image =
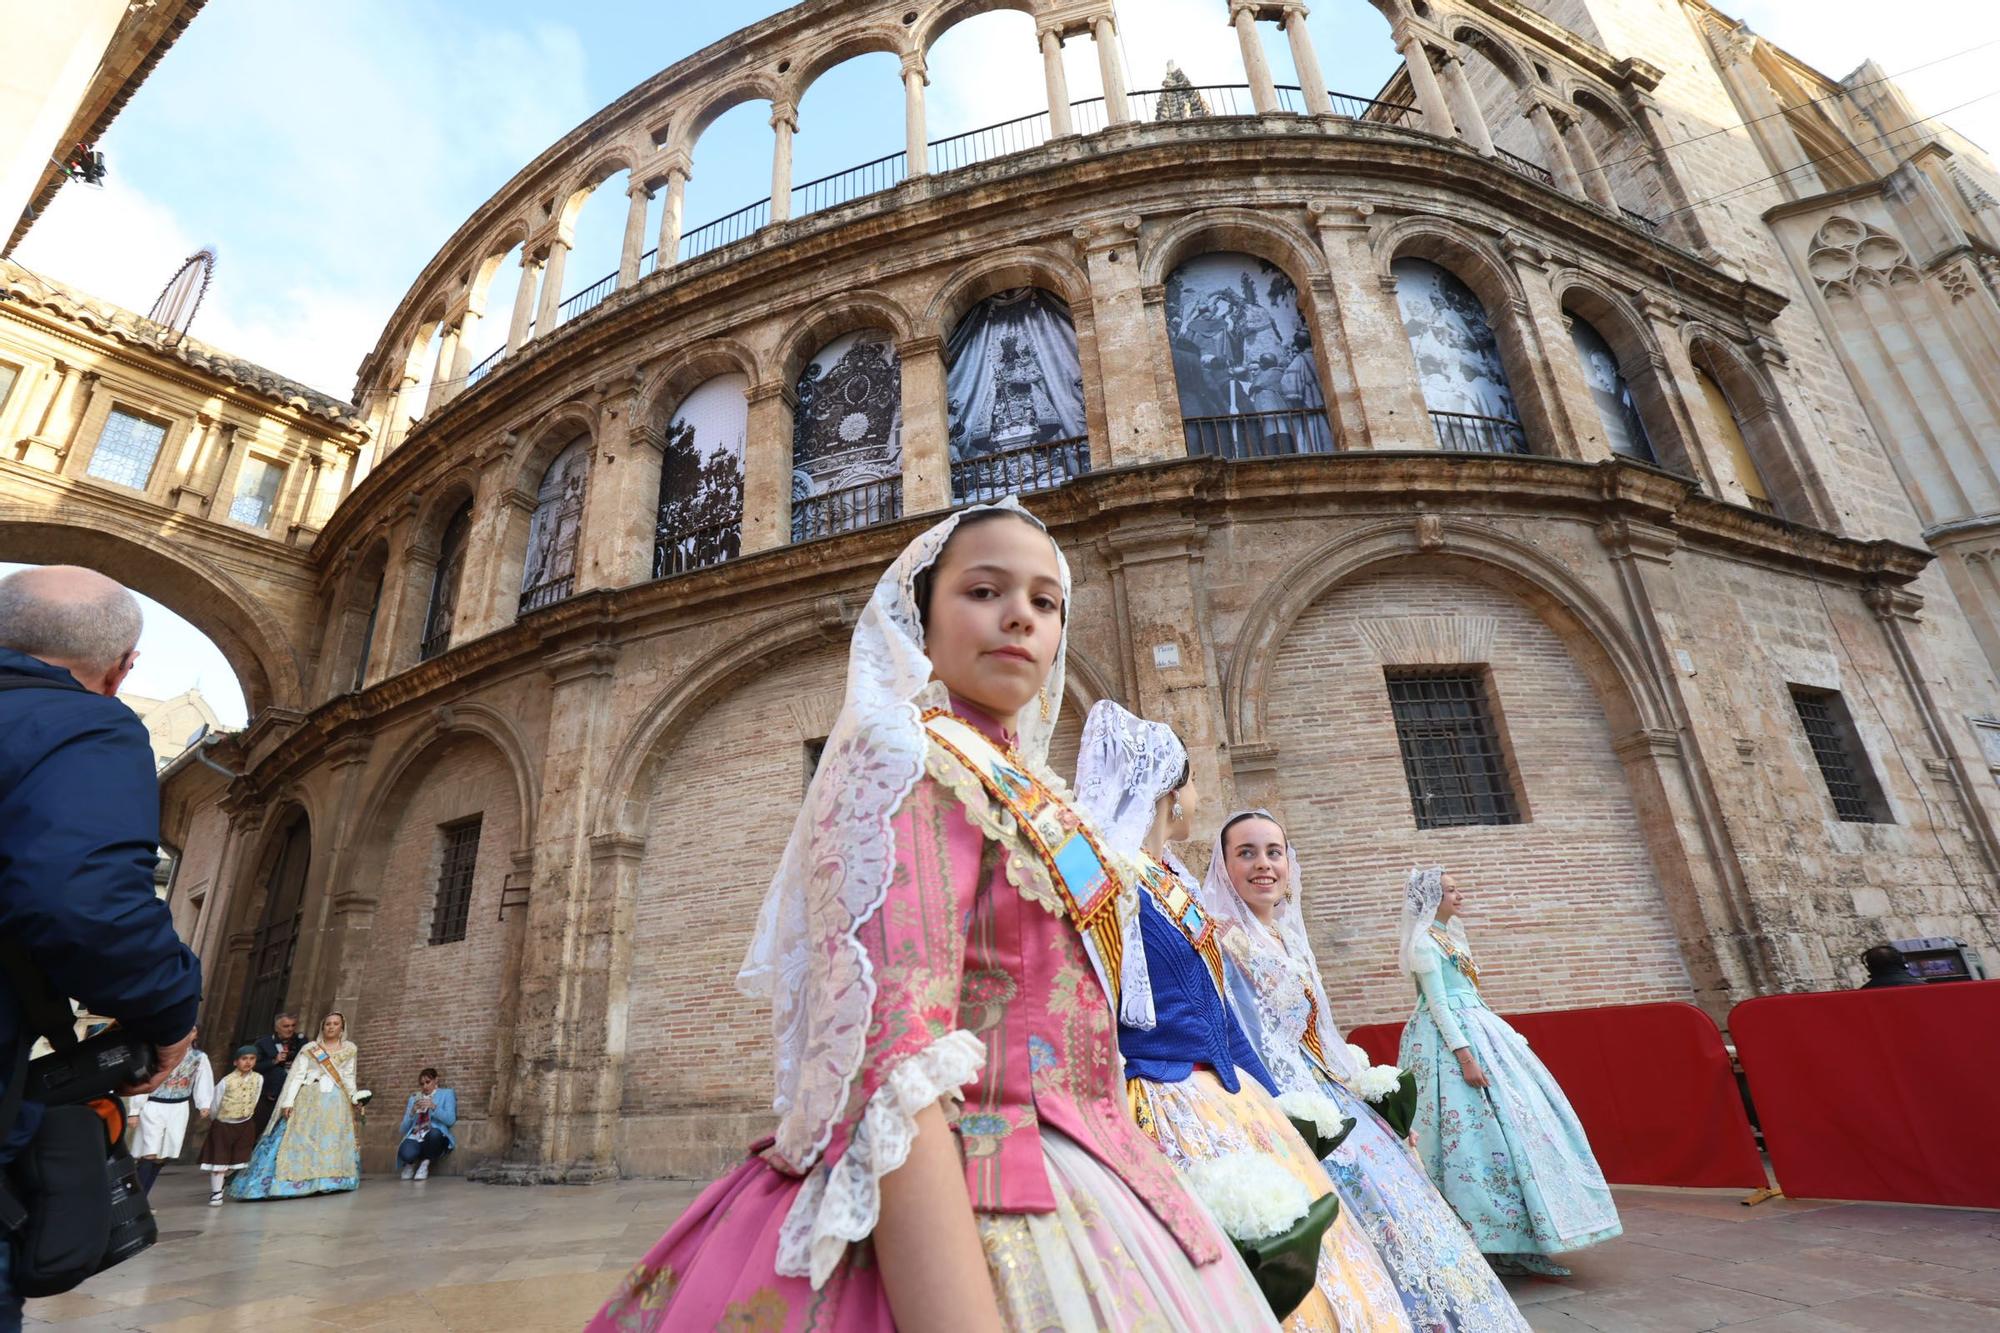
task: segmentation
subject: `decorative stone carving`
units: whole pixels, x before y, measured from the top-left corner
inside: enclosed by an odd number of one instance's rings
[[[1808,253],[1808,267],[1823,295],[1830,299],[1839,296],[1853,296],[1867,286],[1884,287],[1919,282],[1922,278],[1901,241],[1878,228],[1838,214],[1819,227]]]

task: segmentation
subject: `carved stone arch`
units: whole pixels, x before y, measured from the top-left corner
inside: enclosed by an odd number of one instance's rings
[[[1691,362],[1721,389],[1754,463],[1781,516],[1832,531],[1837,530],[1837,508],[1807,464],[1803,436],[1764,367],[1755,364],[1736,337],[1705,323],[1692,323],[1682,330]]]
[[[1599,276],[1571,266],[1552,271],[1549,285],[1564,317],[1582,317],[1609,344],[1617,360],[1619,372],[1628,385],[1651,448],[1662,465],[1695,477],[1707,475],[1692,426],[1689,406],[1680,400],[1659,341],[1627,295]]]
[[[149,526],[134,524],[99,507],[73,514],[20,504],[0,504],[0,560],[44,564],[56,550],[75,563],[86,565],[175,610],[215,643],[239,680],[251,718],[269,706],[303,708],[306,685],[301,637],[312,629],[309,624],[285,625],[266,600],[183,541],[176,541]],[[309,604],[300,610],[304,617],[312,614]]]
[[[477,735],[491,744],[501,755],[512,777],[519,816],[518,846],[508,850],[516,855],[531,854],[536,845],[535,823],[539,807],[539,771],[529,744],[507,714],[480,702],[442,704],[406,736],[383,766],[359,807],[353,827],[357,844],[365,851],[374,851],[381,821],[399,785],[432,752],[457,735]]]
[[[1071,645],[1067,651],[1064,702],[1065,707],[1075,706],[1084,713],[1097,702],[1105,698],[1123,700],[1123,696],[1114,678],[1101,666]]]
[[[1507,39],[1483,24],[1460,14],[1455,14],[1446,22],[1450,39],[1471,50],[1477,50],[1497,68],[1524,98],[1533,94],[1540,83],[1534,73],[1532,60]]]
[[[513,487],[532,494],[539,485],[543,474],[558,454],[582,435],[595,441],[601,438],[599,414],[592,406],[580,400],[570,400],[540,419],[531,427],[518,432],[519,437],[510,455],[507,474]]]
[[[251,1022],[271,1018],[245,1013],[254,950],[252,942],[264,919],[272,876],[297,821],[305,821],[309,864],[300,893],[298,935],[287,987],[300,976],[306,934],[305,915],[313,873],[327,855],[330,825],[323,823],[304,789],[293,783],[262,805],[266,814],[246,835],[252,853],[239,860],[234,882],[223,899],[224,915],[219,928],[210,931],[210,937],[223,943],[223,952],[211,962],[201,1020],[206,1028],[236,1033],[247,1031]],[[263,1003],[285,1005],[288,999],[282,992]]]
[[[671,118],[674,129],[671,139],[663,148],[670,153],[676,150],[692,155],[702,136],[713,122],[731,109],[746,102],[765,101],[776,105],[785,99],[786,91],[776,78],[758,72],[749,74],[719,91],[706,96],[691,113],[676,112]]]
[[[1182,263],[1203,253],[1236,251],[1264,259],[1289,273],[1303,295],[1328,276],[1324,248],[1300,223],[1273,211],[1226,207],[1191,213],[1159,231],[1145,243],[1140,278],[1148,286],[1162,285]]]
[[[931,49],[947,32],[964,22],[989,12],[1010,11],[1023,13],[1033,20],[1049,7],[1047,0],[949,0],[941,4],[934,4],[929,15],[921,17],[914,26],[912,49],[922,53],[927,59]]]
[[[1031,245],[1011,248],[983,256],[952,273],[933,296],[919,325],[921,331],[947,341],[960,321],[979,301],[1003,291],[1027,286],[1045,289],[1062,298],[1079,324],[1091,315],[1089,277],[1072,257],[1052,247]]]
[[[476,471],[471,463],[461,463],[428,487],[420,503],[418,518],[413,530],[411,546],[417,551],[432,557],[436,557],[447,523],[461,505],[476,498],[478,488]]]
[[[872,327],[888,327],[898,348],[912,339],[915,323],[903,305],[878,291],[856,291],[831,297],[815,306],[791,326],[779,340],[775,360],[781,383],[788,387],[795,383],[812,356],[829,342],[849,332]]]
[[[753,350],[739,339],[725,336],[710,338],[682,348],[646,374],[640,390],[641,419],[653,439],[659,439],[686,397],[710,379],[727,374],[742,374],[753,389],[766,380],[768,372]]]
[[[1622,106],[1619,99],[1594,81],[1576,77],[1564,88],[1564,100],[1570,105],[1597,115],[1618,129],[1621,134],[1639,135],[1640,131],[1630,112]]]
[[[868,55],[880,53],[902,58],[910,48],[908,29],[893,21],[887,22],[867,22],[851,29],[820,35],[820,43],[810,56],[796,64],[785,76],[785,99],[795,107],[801,104],[820,77],[847,61]]]
[[[1615,734],[1673,729],[1673,714],[1659,682],[1646,665],[1646,654],[1616,615],[1569,568],[1545,552],[1506,533],[1481,524],[1447,521],[1441,550],[1428,548],[1414,522],[1390,520],[1342,535],[1291,563],[1290,572],[1267,587],[1251,608],[1233,646],[1223,681],[1228,742],[1233,747],[1267,745],[1270,672],[1279,646],[1302,615],[1327,591],[1378,567],[1415,560],[1455,562],[1468,574],[1507,589],[1562,640],[1597,692]]]
[[[1387,286],[1393,287],[1393,261],[1406,257],[1426,259],[1451,272],[1478,295],[1495,327],[1510,313],[1525,317],[1527,304],[1519,276],[1503,255],[1495,237],[1454,220],[1432,215],[1410,215],[1392,221],[1370,237],[1380,279]]]

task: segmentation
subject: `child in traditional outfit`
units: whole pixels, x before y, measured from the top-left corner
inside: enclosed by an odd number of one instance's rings
[[[211,1174],[210,1206],[221,1206],[229,1173],[247,1167],[258,1139],[255,1118],[264,1080],[255,1070],[259,1054],[255,1045],[244,1045],[236,1051],[233,1070],[217,1085],[214,1117],[204,1142],[200,1169]]]
[[[1117,1012],[1144,1004],[1135,889],[1106,866],[1044,758],[1063,694],[1067,566],[1043,527],[1012,501],[958,512],[915,539],[882,577],[855,627],[844,701],[760,916],[739,986],[773,1002],[779,1126],[746,1162],[709,1188],[630,1274],[591,1326],[600,1331],[755,1327],[788,1333],[931,1328],[965,1330],[1273,1329],[1271,1311],[1236,1251],[1129,1116],[1115,1042]]]
[[[1459,915],[1464,896],[1455,879],[1440,867],[1412,870],[1406,882],[1399,963],[1418,985],[1418,1004],[1401,1037],[1400,1063],[1416,1075],[1418,1098],[1414,1130],[1420,1155],[1438,1188],[1462,1218],[1497,1272],[1567,1276],[1569,1271],[1546,1257],[1615,1238],[1622,1230],[1615,1204],[1580,1123],[1557,1082],[1518,1033],[1483,1002],[1478,973]]]

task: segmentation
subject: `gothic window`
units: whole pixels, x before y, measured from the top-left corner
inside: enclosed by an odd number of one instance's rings
[[[1843,699],[1838,692],[1793,685],[1790,690],[1791,699],[1839,819],[1844,822],[1879,823],[1894,822]]]
[[[464,573],[472,505],[468,498],[453,514],[446,524],[441,541],[424,631],[419,650],[419,661],[426,661],[443,653],[449,646]]]
[[[573,442],[558,454],[544,473],[537,494],[537,503],[531,520],[518,609],[523,614],[565,599],[573,593],[578,544],[590,466],[590,441],[586,438]]]
[[[1630,386],[1619,367],[1616,354],[1595,327],[1577,314],[1566,312],[1571,338],[1612,453],[1657,465],[1657,459],[1632,396]]]
[[[953,502],[992,501],[1012,493],[1052,488],[1090,470],[1082,370],[1075,331],[1067,304],[1051,292],[1024,287],[992,295],[975,305],[954,329],[946,350],[949,433]]]
[[[1282,269],[1267,261],[1241,253],[1210,253],[1190,259],[1173,272],[1165,288],[1165,313],[1189,455],[1240,458],[1334,451],[1336,443],[1326,412],[1310,328],[1301,311],[1296,284]]]
[[[706,381],[685,398],[667,427],[656,518],[653,575],[657,578],[721,563],[739,555],[744,499],[744,459],[748,425],[747,376],[729,373]]]
[[[466,938],[482,820],[481,815],[440,826],[441,848],[439,874],[429,941],[432,946],[460,941]]]
[[[900,360],[888,329],[865,329],[841,336],[821,348],[801,373],[797,386],[792,479],[792,541],[802,541],[889,521],[901,516],[902,427]]]
[[[1417,826],[1424,829],[1477,825],[1512,825],[1521,821],[1506,757],[1488,695],[1484,671],[1460,668],[1442,671],[1394,671],[1387,676],[1388,691]]]
[[[1733,405],[1720,386],[1708,373],[1697,367],[1695,373],[1709,417],[1713,435],[1721,441],[1751,508],[1778,517],[1779,511],[1765,482],[1742,430]]]
[[[236,489],[229,511],[229,517],[232,521],[260,528],[268,526],[274,514],[285,475],[284,465],[254,456],[247,459],[238,476]]]
[[[166,424],[119,410],[112,410],[108,416],[87,469],[88,475],[139,490],[145,490],[167,431]]]
[[[1424,399],[1442,449],[1477,452],[1526,453],[1527,445],[1497,339],[1480,299],[1462,280],[1438,265],[1418,258],[1400,258],[1392,264],[1398,305],[1416,362]]]

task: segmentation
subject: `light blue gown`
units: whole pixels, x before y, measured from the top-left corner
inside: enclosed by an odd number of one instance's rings
[[[1418,1098],[1414,1134],[1427,1172],[1485,1252],[1495,1255],[1549,1255],[1578,1249],[1616,1237],[1622,1229],[1609,1188],[1565,1094],[1522,1037],[1484,1003],[1475,984],[1429,936],[1415,950],[1418,1003],[1402,1034],[1399,1063],[1416,1075]],[[1464,1079],[1454,1052],[1469,1046],[1489,1082],[1487,1089],[1476,1089]]]

